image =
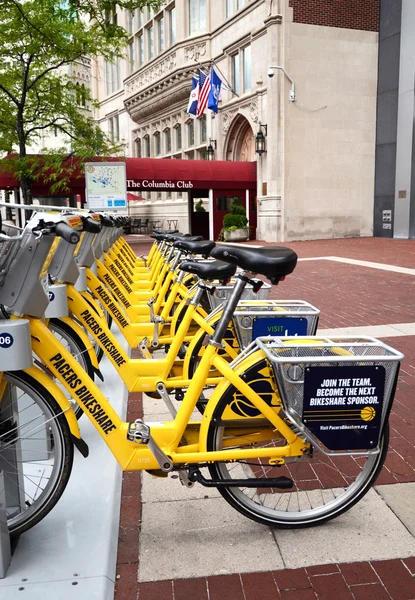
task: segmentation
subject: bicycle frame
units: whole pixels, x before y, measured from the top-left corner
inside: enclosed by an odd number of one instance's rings
[[[190,383],[184,399],[174,420],[160,424],[151,425],[151,436],[165,454],[170,458],[174,465],[205,463],[211,461],[228,461],[254,459],[258,458],[281,459],[291,456],[303,456],[308,446],[290,428],[279,415],[280,404],[274,408],[270,406],[240,378],[239,374],[263,356],[260,351],[241,361],[236,370],[217,354],[217,349],[212,345],[208,345],[203,355],[195,376]],[[45,364],[68,392],[73,395],[108,446],[123,470],[158,470],[160,466],[148,446],[128,439],[131,424],[121,420],[99,388],[86,374],[74,358],[64,349],[41,321],[29,317],[33,348],[36,354],[41,355]],[[252,449],[247,448],[239,449],[232,448],[215,451],[207,451],[207,435],[214,407],[229,384],[234,385],[239,392],[252,402],[269,423],[266,427],[255,424],[255,419],[243,419],[244,429],[254,428],[254,432],[244,434],[243,443],[258,441],[262,431],[265,435],[265,439],[269,439],[270,431],[276,438],[275,429],[288,442],[283,446]],[[201,392],[205,386],[209,371],[213,365],[224,378],[210,399],[202,423],[189,421]],[[241,432],[239,428],[233,444],[241,445]]]
[[[68,285],[67,290],[68,308],[83,325],[90,335],[100,346],[111,361],[123,380],[129,391],[155,391],[157,383],[161,382],[168,388],[180,388],[187,387],[190,382],[187,376],[187,371],[183,372],[183,365],[189,363],[177,358],[183,342],[188,338],[187,334],[193,321],[209,335],[214,332],[212,326],[199,315],[195,304],[189,304],[175,336],[169,338],[170,348],[165,358],[155,359],[130,359],[109,329],[104,319],[100,319],[98,315],[91,311],[91,307],[82,295],[72,285]],[[135,337],[137,334],[126,326],[124,335],[134,348],[142,340],[142,336]],[[228,353],[234,359],[237,355],[237,351],[227,344],[224,345]],[[219,381],[219,377],[208,377],[205,385],[212,385]],[[111,305],[106,303],[106,297],[101,295],[104,303],[111,312]],[[114,313],[118,316],[118,309],[114,309]],[[150,323],[147,327],[153,332],[152,328]]]

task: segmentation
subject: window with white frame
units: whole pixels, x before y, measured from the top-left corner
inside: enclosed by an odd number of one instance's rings
[[[242,51],[243,75],[243,92],[249,92],[251,89],[251,46],[246,46]]]
[[[152,60],[154,57],[154,40],[153,29],[153,25],[151,25],[147,30],[147,37],[148,43],[147,48],[148,56],[148,60]]]
[[[129,72],[130,74],[134,72],[135,66],[135,56],[134,45],[134,41],[131,41],[128,45],[128,50],[129,68]]]
[[[246,93],[251,90],[251,46],[249,45],[241,49],[235,54],[231,56],[232,87],[237,94]]]
[[[154,137],[154,141],[155,155],[158,156],[161,154],[161,137],[159,132],[155,132]]]
[[[144,39],[142,34],[137,37],[137,57],[138,67],[139,67],[143,66],[144,62]]]
[[[119,122],[119,116],[118,114],[113,116],[108,119],[108,131],[110,139],[115,142],[119,141],[120,137]]]
[[[182,148],[182,126],[180,125],[179,124],[176,128],[176,150],[181,150]]]
[[[235,54],[231,57],[232,63],[232,67],[231,71],[232,75],[232,85],[233,89],[236,94],[240,94],[240,57],[238,52],[237,54]]]
[[[191,35],[197,33],[206,31],[207,25],[206,4],[206,0],[188,0],[189,6],[189,32]]]
[[[133,34],[135,29],[135,17],[134,10],[131,10],[127,11],[127,30],[129,34]]]
[[[200,126],[199,124],[200,130],[200,143],[206,142],[207,138],[207,132],[206,115],[202,115],[204,116],[200,119]]]
[[[227,18],[231,16],[238,10],[242,8],[247,2],[247,0],[225,0],[226,12],[226,16]]]
[[[171,46],[175,44],[176,42],[176,10],[174,6],[173,8],[168,11],[168,17],[169,39],[169,45]]]
[[[136,11],[137,17],[137,27],[138,29],[142,27],[143,23],[143,14],[142,9],[137,9],[137,13]]]
[[[171,130],[172,129],[168,128],[164,131],[165,154],[166,153],[167,154],[171,152]]]
[[[188,122],[187,127],[187,146],[189,147],[194,145],[194,120],[192,119]]]
[[[107,96],[113,93],[121,88],[121,75],[120,60],[118,57],[115,62],[105,61],[106,87]]]
[[[141,153],[141,139],[138,138],[134,141],[135,157],[140,158],[141,158],[142,154]]]
[[[147,158],[151,156],[150,140],[150,136],[148,135],[149,134],[145,135],[143,139],[144,143],[145,157],[147,157]]]
[[[164,17],[162,17],[157,20],[157,37],[158,49],[158,53],[162,53],[164,50]]]

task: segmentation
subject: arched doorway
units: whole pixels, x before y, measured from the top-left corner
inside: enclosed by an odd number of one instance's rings
[[[253,162],[256,160],[255,149],[255,138],[254,133],[248,120],[243,115],[238,114],[232,123],[225,144],[225,151],[224,156],[226,160],[249,162]]]
[[[250,123],[244,115],[238,113],[232,122],[225,142],[224,157],[227,161],[240,162],[256,162],[255,146],[255,136]],[[233,198],[238,198],[238,203],[246,207],[246,212],[251,229],[250,238],[256,240],[257,211],[256,213],[256,194],[255,190],[245,191],[230,190],[226,196],[217,194],[214,197],[214,213],[215,231],[220,231],[223,222],[223,218],[230,210],[230,206]]]

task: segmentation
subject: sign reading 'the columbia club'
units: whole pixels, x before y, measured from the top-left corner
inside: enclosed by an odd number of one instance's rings
[[[154,189],[191,189],[194,187],[192,182],[183,180],[173,181],[169,180],[161,181],[150,180],[144,179],[140,181],[134,180],[127,180],[127,189],[140,189],[144,190],[149,189],[149,190]]]
[[[306,369],[304,380],[303,422],[310,431],[328,448],[332,450],[344,450],[373,449],[377,447],[382,419],[382,410],[384,397],[385,377],[385,367],[380,366],[312,367]]]

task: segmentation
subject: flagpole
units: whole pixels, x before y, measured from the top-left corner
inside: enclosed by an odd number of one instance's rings
[[[233,94],[239,98],[240,97],[229,83],[228,81],[216,63],[214,59],[212,59],[211,62],[213,66],[217,69],[222,76],[229,89]]]

